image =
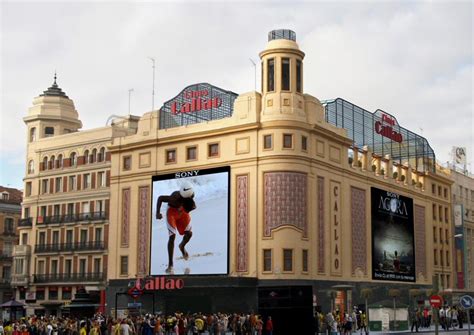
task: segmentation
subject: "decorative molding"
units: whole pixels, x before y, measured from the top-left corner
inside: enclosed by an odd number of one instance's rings
[[[355,187],[351,187],[351,218],[352,240],[352,275],[360,276],[361,271],[363,275],[367,275],[367,239],[366,216],[366,191]]]
[[[121,246],[128,246],[129,244],[129,232],[130,226],[129,228],[130,220],[130,190],[131,189],[127,188],[122,190],[122,213],[121,236]]]
[[[318,177],[317,180],[318,204],[317,202],[318,220],[318,235],[319,239],[318,260],[318,273],[325,273],[325,222],[324,217],[325,219],[324,212],[325,208],[324,207],[324,177]]]
[[[414,207],[414,212],[415,242],[415,263],[417,271],[418,280],[421,281],[427,277],[426,260],[426,239],[425,224],[426,226],[425,217],[425,207],[416,205]]]
[[[248,272],[248,220],[249,222],[248,213],[248,175],[239,175],[236,180],[237,188],[237,249],[236,255],[237,261],[237,265],[236,272]]]
[[[148,231],[149,223],[149,202],[150,204],[149,195],[150,186],[143,186],[139,187],[138,220],[138,261],[138,274],[143,276],[148,274],[147,267],[147,261],[149,233]]]
[[[303,173],[293,172],[268,172],[264,174],[264,237],[270,237],[273,230],[283,226],[293,226],[303,232],[303,237],[307,237],[307,175]]]

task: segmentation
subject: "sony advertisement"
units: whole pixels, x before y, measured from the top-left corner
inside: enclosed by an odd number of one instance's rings
[[[219,167],[210,169],[200,170],[178,171],[176,173],[153,176],[152,218],[150,268],[150,275],[197,275],[228,274],[229,195],[230,167]]]
[[[410,282],[416,282],[415,265],[414,231],[413,208],[413,199],[391,192],[371,187],[372,241],[372,279]]]

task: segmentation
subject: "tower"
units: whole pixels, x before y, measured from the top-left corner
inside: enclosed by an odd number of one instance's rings
[[[268,43],[265,49],[259,54],[262,64],[262,112],[261,121],[278,120],[289,120],[302,121],[307,122],[304,110],[303,81],[303,75],[302,62],[305,54],[300,50],[296,42],[296,35],[293,31],[284,29],[269,31],[268,38]]]
[[[55,73],[53,85],[33,100],[33,106],[28,109],[28,116],[24,117],[24,121],[27,126],[28,145],[31,143],[43,138],[75,132],[82,127],[82,123],[79,119],[74,104],[56,83],[57,78]]]

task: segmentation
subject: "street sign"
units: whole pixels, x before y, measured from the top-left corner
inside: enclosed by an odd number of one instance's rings
[[[138,298],[143,294],[143,290],[140,289],[136,287],[133,287],[128,290],[128,294],[134,299],[136,300]]]
[[[437,308],[441,307],[443,300],[441,296],[437,295],[432,295],[429,300],[432,307]]]
[[[142,303],[132,302],[134,303],[128,303],[127,306],[129,308],[140,308],[142,307]]]
[[[460,298],[460,302],[461,306],[465,309],[469,309],[474,307],[474,298],[468,295],[465,295]]]

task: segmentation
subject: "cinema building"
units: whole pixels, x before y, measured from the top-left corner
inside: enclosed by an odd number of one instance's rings
[[[435,155],[426,139],[400,126],[394,116],[381,110],[371,112],[342,99],[321,101],[304,92],[304,54],[299,48],[292,30],[270,31],[267,47],[260,53],[262,68],[262,91],[239,94],[205,83],[187,86],[157,111],[146,113],[138,120],[135,134],[113,139],[108,148],[111,154],[111,200],[107,305],[108,310],[122,313],[130,306],[151,311],[234,311],[255,310],[278,317],[283,313],[311,314],[313,303],[328,310],[332,304],[346,309],[353,304],[361,303],[360,286],[374,288],[374,299],[388,299],[388,288],[401,288],[401,299],[407,301],[410,289],[431,288],[435,277],[443,288],[452,287],[452,243],[450,179],[436,170]],[[166,274],[168,235],[166,220],[157,220],[157,198],[177,191],[186,180],[194,184],[196,210],[190,213],[193,235],[187,247],[191,257],[185,262],[178,247],[182,237],[177,234],[174,252],[174,273]],[[166,216],[167,207],[164,203],[159,211]]]
[[[106,288],[106,310],[119,316],[140,311],[156,312],[193,311],[254,311],[274,317],[276,326],[284,330],[283,313],[287,321],[294,312],[307,325],[315,305],[326,311],[332,306],[344,310],[363,302],[359,293],[362,286],[374,288],[374,300],[387,299],[389,287],[401,289],[401,299],[407,301],[410,289],[431,288],[435,277],[445,289],[453,286],[450,178],[437,171],[434,153],[426,139],[400,126],[394,116],[381,110],[371,112],[342,99],[321,101],[304,92],[304,54],[297,45],[295,33],[288,30],[270,31],[267,47],[260,54],[262,69],[262,92],[237,93],[205,83],[189,85],[155,111],[123,118],[108,127],[78,132],[80,122],[75,111],[63,96],[42,96],[34,104],[68,105],[58,117],[43,116],[50,108],[37,111],[33,108],[26,120],[29,137],[34,126],[42,138],[28,143],[28,171],[25,177],[26,194],[23,210],[24,218],[31,218],[22,230],[28,233],[28,245],[20,245],[15,255],[25,257],[25,269],[15,283],[29,292],[48,292],[53,287],[69,287],[74,292],[80,283],[48,280],[55,273],[101,273],[90,286],[99,290]],[[183,236],[179,233],[170,241],[167,223],[168,204],[157,200],[190,185],[193,190],[196,209],[189,213],[190,225],[177,229],[183,231],[192,227],[192,236],[186,247],[189,257],[186,261],[179,248]],[[95,230],[102,227],[100,250],[37,250],[29,245],[67,244],[68,230],[72,230],[73,242],[84,241],[98,241]],[[45,217],[98,212],[97,201],[103,201],[104,218],[85,221],[80,214],[73,222],[53,222]],[[66,181],[76,174],[76,185],[84,184],[84,174],[90,174],[90,186],[69,191]],[[174,245],[173,272],[167,272],[170,245]],[[101,159],[86,160],[94,150],[102,152]],[[105,173],[105,185],[98,187],[98,172]],[[63,182],[58,195],[55,179]],[[54,124],[54,136],[45,138],[49,131]],[[60,154],[64,165],[55,163]],[[43,303],[36,293],[36,303]],[[77,161],[73,166],[73,152]]]

